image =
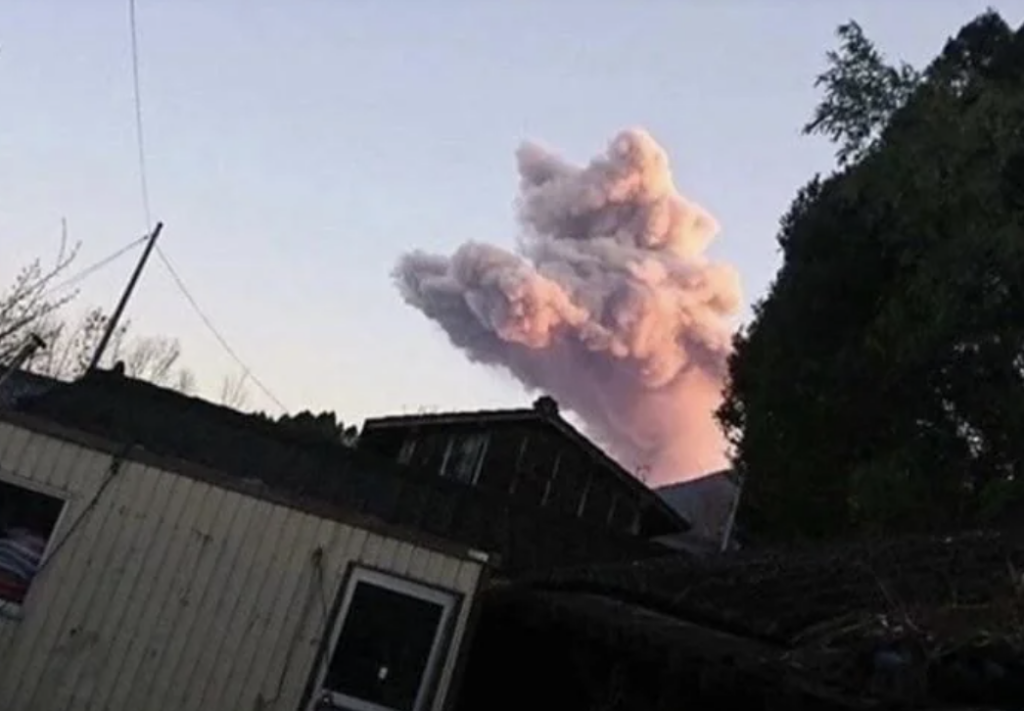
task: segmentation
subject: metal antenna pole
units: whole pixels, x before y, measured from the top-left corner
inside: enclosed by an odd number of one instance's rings
[[[94,354],[87,372],[95,370],[102,358],[116,329],[131,296],[161,232],[163,228],[163,222],[158,222],[149,237],[142,255],[108,323],[102,338]]]

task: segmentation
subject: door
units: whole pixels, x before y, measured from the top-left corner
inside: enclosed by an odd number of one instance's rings
[[[422,711],[430,706],[438,673],[448,656],[448,629],[456,601],[455,594],[377,572],[356,568],[351,576],[343,602],[341,628],[330,659],[322,686],[321,698],[335,708],[356,711]]]

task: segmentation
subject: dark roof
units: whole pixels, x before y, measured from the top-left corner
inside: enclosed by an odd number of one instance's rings
[[[523,507],[470,486],[398,465],[337,442],[305,434],[262,417],[247,414],[107,371],[95,371],[83,378],[21,403],[18,409],[26,414],[95,436],[139,447],[153,455],[214,470],[242,482],[255,483],[284,502],[325,504],[375,519],[424,537],[452,541],[500,556],[506,575],[546,569],[570,561],[606,561],[640,557],[662,552],[664,548],[580,525],[570,525],[543,511]]]
[[[523,408],[391,416],[367,419],[363,426],[363,431],[393,427],[399,429],[423,426],[465,425],[495,423],[514,423],[539,424],[550,429],[573,444],[621,483],[638,493],[650,508],[650,512],[658,515],[668,531],[685,531],[691,528],[690,520],[675,510],[653,491],[562,417],[550,398],[540,398],[534,408]]]
[[[1013,693],[1024,699],[1024,633],[1019,624],[1024,608],[1024,538],[1017,532],[981,532],[943,537],[922,537],[730,556],[704,561],[680,555],[623,564],[580,567],[525,581],[503,593],[520,595],[519,605],[539,605],[553,593],[561,596],[561,605],[580,608],[569,617],[590,608],[588,630],[621,628],[627,614],[611,612],[604,621],[594,617],[592,599],[597,596],[634,608],[748,640],[754,649],[774,649],[773,660],[812,673],[825,682],[853,690],[877,684],[886,664],[895,666],[903,678],[925,678],[916,698],[991,702]],[[666,641],[671,625],[661,631],[652,627],[623,632]],[[880,699],[890,693],[887,687],[877,690]],[[974,674],[976,667],[995,671]]]
[[[21,398],[35,396],[41,394],[49,389],[62,384],[59,380],[22,370],[13,372],[0,383],[0,409],[14,407]],[[0,367],[0,379],[6,374],[6,370]]]
[[[1015,590],[1012,569],[1024,574],[1024,542],[1018,533],[982,532],[944,537],[910,537],[875,543],[836,544],[803,549],[729,555],[707,560],[677,554],[620,565],[587,566],[561,570],[530,583],[548,589],[587,591],[628,599],[642,605],[776,643],[789,644],[819,624],[851,614],[886,612],[896,601],[903,606],[936,605],[956,599],[960,604],[981,601]]]
[[[460,702],[460,710],[516,711],[523,708],[555,708],[565,711],[588,711],[595,708],[614,708],[640,711],[675,708],[718,709],[789,709],[805,711],[848,711],[872,708],[873,704],[856,693],[786,659],[775,647],[604,596],[588,594],[525,590],[515,586],[486,591]]]

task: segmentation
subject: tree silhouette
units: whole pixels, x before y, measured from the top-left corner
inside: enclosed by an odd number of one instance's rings
[[[815,177],[797,195],[778,233],[784,263],[749,327],[738,338],[726,401],[719,415],[735,447],[735,466],[746,482],[739,518],[746,530],[768,539],[821,538],[981,525],[1015,504],[1024,476],[1024,261],[1024,33],[1012,31],[996,13],[986,13],[963,27],[924,72],[883,66],[878,53],[853,24],[840,32],[844,44],[821,79],[826,96],[808,130],[823,132],[838,142],[840,170],[825,178]]]

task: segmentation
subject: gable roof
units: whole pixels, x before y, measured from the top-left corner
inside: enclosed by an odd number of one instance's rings
[[[652,490],[623,467],[560,415],[550,399],[541,398],[533,408],[522,408],[390,416],[366,419],[362,431],[387,428],[403,429],[420,426],[439,427],[447,425],[497,424],[518,423],[541,425],[572,444],[620,483],[637,493],[650,509],[648,515],[655,514],[668,531],[684,532],[690,530],[691,522],[686,516],[674,509]]]

